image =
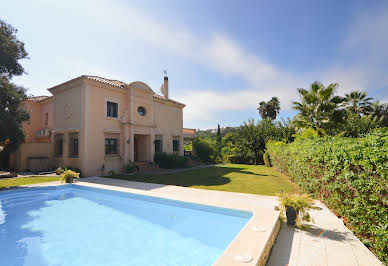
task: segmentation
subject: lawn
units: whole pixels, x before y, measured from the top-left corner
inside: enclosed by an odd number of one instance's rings
[[[298,192],[297,185],[291,182],[288,177],[278,172],[273,168],[260,165],[256,166],[251,165],[229,164],[227,165],[221,165],[208,168],[198,169],[179,173],[159,175],[143,175],[139,174],[131,176],[126,176],[118,175],[108,177],[112,178],[143,182],[189,187],[203,189],[225,191],[247,193],[265,195],[274,195],[282,191],[287,192]]]
[[[14,178],[4,179],[0,179],[0,188],[14,187],[23,185],[40,183],[47,182],[57,181],[59,180],[59,176],[34,176],[32,177],[24,177]]]

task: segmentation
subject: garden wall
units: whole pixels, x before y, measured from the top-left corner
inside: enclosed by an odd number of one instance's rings
[[[388,265],[388,152],[388,130],[380,130],[360,138],[329,137],[321,138],[296,139],[293,143],[287,144],[280,142],[267,142],[267,149],[274,167],[290,176],[304,191],[312,194],[323,201],[337,214],[342,217],[347,226],[362,240],[364,244],[371,248],[384,263]]]

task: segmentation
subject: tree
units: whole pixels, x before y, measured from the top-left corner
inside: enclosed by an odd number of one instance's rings
[[[368,97],[366,92],[353,91],[348,94],[345,94],[345,96],[343,104],[345,108],[355,114],[360,114],[358,115],[365,114],[363,115],[368,114],[372,111],[372,105],[370,101],[373,98]]]
[[[220,125],[218,124],[216,136],[216,141],[217,143],[221,143],[222,138],[221,133]]]
[[[360,137],[370,132],[379,127],[383,118],[371,115],[362,115],[362,116],[349,110],[347,110],[347,114],[346,118],[343,123],[339,126],[341,132],[340,134],[345,137]]]
[[[343,113],[339,108],[339,105],[343,102],[343,98],[334,95],[335,91],[338,86],[338,83],[332,83],[325,87],[322,83],[314,82],[308,90],[302,88],[298,89],[301,98],[301,102],[293,102],[293,109],[300,111],[294,118],[293,122],[297,129],[309,128],[310,127],[316,130],[322,134],[322,130],[328,130],[336,124],[342,121]]]
[[[259,103],[259,107],[257,109],[262,119],[271,118],[269,119],[275,120],[280,110],[280,103],[278,98],[276,97],[272,97],[268,102],[262,101]]]
[[[29,116],[27,112],[19,109],[20,104],[26,97],[25,89],[12,83],[10,80],[13,76],[23,75],[24,69],[18,61],[27,57],[27,53],[24,48],[24,43],[18,40],[16,36],[17,30],[10,25],[0,20],[0,143],[7,143],[3,147],[2,153],[10,154],[8,153],[16,149],[24,140],[24,134],[22,128],[22,122],[28,120]]]
[[[282,123],[273,121],[269,118],[261,120],[257,123],[253,120],[248,120],[248,122],[244,122],[242,126],[241,125],[239,129],[234,135],[233,141],[234,141],[236,146],[243,156],[240,158],[243,162],[248,163],[253,163],[256,165],[260,160],[262,163],[262,156],[264,153],[266,142],[270,140],[287,140],[294,133],[291,127],[290,129],[285,123]]]
[[[386,103],[381,104],[378,100],[371,105],[371,113],[372,115],[378,117],[380,120],[381,118],[381,126],[388,127],[388,104]]]
[[[249,156],[250,152],[253,156],[253,160],[255,165],[257,165],[258,156],[260,151],[262,150],[265,145],[264,139],[260,136],[259,128],[257,126],[254,121],[255,120],[248,120],[248,122],[244,122],[244,123],[240,128],[237,134],[238,138],[237,142],[239,147],[243,153]]]

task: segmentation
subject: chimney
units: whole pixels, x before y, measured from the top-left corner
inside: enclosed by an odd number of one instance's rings
[[[168,76],[164,76],[163,88],[162,93],[163,93],[164,99],[168,99],[169,97],[169,93],[168,80]]]

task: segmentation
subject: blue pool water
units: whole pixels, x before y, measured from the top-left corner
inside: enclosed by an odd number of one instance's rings
[[[82,266],[117,265],[210,265],[214,263],[251,217],[251,213],[144,196],[76,185],[67,185],[58,187],[32,188],[0,192],[0,266],[57,265]]]

